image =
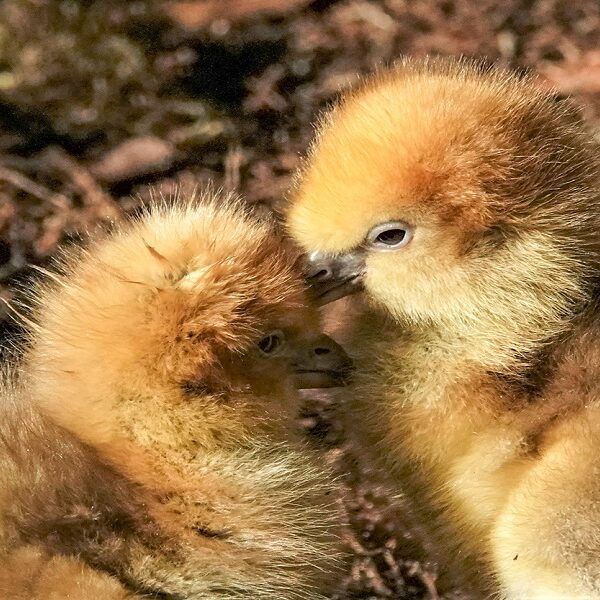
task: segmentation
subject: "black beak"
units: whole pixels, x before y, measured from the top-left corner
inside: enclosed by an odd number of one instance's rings
[[[296,388],[301,389],[339,387],[347,383],[353,367],[352,362],[341,346],[328,336],[323,334],[311,342],[299,355],[293,365],[296,372]]]
[[[357,292],[362,289],[362,280],[364,272],[364,258],[360,252],[352,252],[337,256],[331,256],[318,252],[313,252],[307,256],[305,271],[307,281],[313,291],[316,302],[320,305],[327,304],[343,297]]]

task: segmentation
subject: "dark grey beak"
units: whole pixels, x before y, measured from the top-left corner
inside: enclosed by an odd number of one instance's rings
[[[342,347],[329,337],[323,334],[314,340],[300,353],[293,365],[296,372],[296,389],[322,388],[337,387],[347,383],[352,370],[352,363]]]
[[[364,256],[358,252],[347,253],[339,256],[331,256],[318,252],[313,252],[307,256],[305,266],[306,280],[313,291],[316,302],[320,305],[327,304],[343,297],[357,292],[362,289],[362,279],[364,271]]]

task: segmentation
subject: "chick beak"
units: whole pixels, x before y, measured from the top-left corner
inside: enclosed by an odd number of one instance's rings
[[[352,362],[340,345],[325,334],[310,342],[299,354],[293,365],[296,373],[296,388],[300,389],[337,387],[345,385],[348,381],[353,367]]]
[[[364,271],[364,256],[358,252],[351,252],[337,256],[329,256],[320,252],[313,252],[306,258],[305,269],[305,278],[313,291],[316,304],[324,305],[348,295],[353,294],[361,290]]]

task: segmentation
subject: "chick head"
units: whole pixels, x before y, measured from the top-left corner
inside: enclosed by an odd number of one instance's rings
[[[64,260],[58,274],[49,277],[36,294],[31,338],[26,359],[32,387],[43,405],[61,424],[84,431],[83,438],[110,435],[117,414],[128,414],[124,407],[137,407],[131,414],[155,410],[157,427],[183,406],[195,424],[201,423],[207,443],[223,438],[234,442],[255,430],[292,419],[298,407],[296,387],[333,385],[349,364],[340,347],[320,332],[317,312],[308,302],[294,252],[282,244],[269,225],[249,216],[237,200],[218,198],[157,207],[108,236],[92,242],[85,250]]]
[[[377,74],[346,95],[324,119],[291,196],[288,217],[289,231],[309,255],[309,275],[323,303],[362,288],[371,301],[401,320],[416,323],[472,324],[478,318],[504,326],[520,318],[526,337],[529,323],[537,336],[545,324],[557,322],[582,296],[597,272],[600,259],[598,161],[598,148],[574,107],[538,87],[533,80],[469,62],[450,60],[405,61],[391,70]]]

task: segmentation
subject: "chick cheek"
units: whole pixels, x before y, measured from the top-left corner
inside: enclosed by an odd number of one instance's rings
[[[249,361],[245,367],[245,371],[244,375],[247,383],[253,394],[262,395],[275,395],[289,391],[292,386],[291,379],[291,375],[283,362],[276,358],[265,358],[261,357],[255,360]]]
[[[370,257],[366,265],[363,283],[363,287],[368,304],[376,310],[398,317],[404,314],[410,301],[409,296],[414,292],[413,285],[407,285],[408,278],[403,273],[405,265],[399,263],[398,259],[390,253],[381,253]]]

